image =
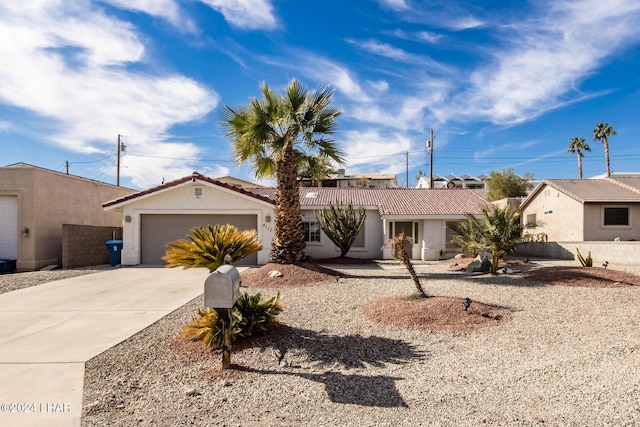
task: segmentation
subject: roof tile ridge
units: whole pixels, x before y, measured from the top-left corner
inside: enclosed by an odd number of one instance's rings
[[[585,200],[567,189],[562,187],[554,182],[552,181],[575,181],[572,179],[556,179],[554,180],[546,180],[542,181],[545,182],[550,186],[555,189],[572,198],[584,204]]]
[[[640,189],[637,188],[624,183],[617,180],[617,179],[610,177],[606,177],[605,180],[623,189],[631,192],[635,194],[640,194]]]

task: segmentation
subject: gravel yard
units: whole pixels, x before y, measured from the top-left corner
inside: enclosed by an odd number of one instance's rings
[[[128,340],[89,361],[86,366],[83,426],[178,426],[183,425],[206,426],[312,426],[521,425],[640,425],[640,379],[639,286],[591,287],[549,285],[518,274],[496,276],[473,275],[452,271],[447,264],[415,265],[430,295],[466,297],[508,310],[510,318],[494,326],[467,332],[436,332],[386,326],[364,316],[363,306],[379,298],[413,293],[412,283],[405,269],[393,263],[338,267],[347,276],[318,286],[249,288],[270,297],[280,290],[287,308],[279,317],[283,325],[276,333],[234,348],[231,370],[220,371],[220,355],[204,350],[200,343],[178,339],[180,328],[194,317],[202,301],[200,297]],[[277,348],[286,353],[280,365],[272,351]],[[539,265],[560,265],[568,263],[548,262]],[[624,269],[637,273],[635,266]]]

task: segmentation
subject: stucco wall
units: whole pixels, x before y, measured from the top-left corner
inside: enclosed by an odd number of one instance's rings
[[[146,197],[140,197],[123,206],[123,240],[122,265],[136,265],[140,263],[140,225],[141,215],[148,214],[253,214],[257,215],[258,226],[257,235],[263,246],[263,250],[257,253],[258,263],[263,264],[268,262],[273,238],[273,223],[275,216],[275,207],[270,204],[231,190],[200,181],[187,183],[156,192]],[[201,196],[195,197],[194,192],[194,187],[201,187],[203,191]],[[267,216],[271,216],[271,222],[266,221]]]
[[[0,193],[18,195],[18,253],[17,270],[21,271],[38,269],[48,265],[60,265],[62,258],[62,224],[67,223],[98,226],[121,226],[122,217],[119,212],[103,212],[102,202],[130,194],[132,190],[57,172],[30,166],[12,166],[0,168]],[[26,226],[29,230],[28,236],[24,236],[21,232]]]
[[[640,240],[640,205],[634,204],[585,204],[585,226],[584,241],[610,241],[618,238],[621,240]],[[604,226],[604,207],[625,207],[629,208],[629,216],[630,226]]]
[[[382,256],[383,235],[382,222],[377,208],[371,208],[366,210],[366,217],[364,226],[365,240],[366,247],[352,247],[347,254],[348,257],[366,259],[380,259]],[[316,259],[325,259],[340,256],[340,251],[334,243],[321,230],[321,238],[319,243],[311,242],[306,244],[305,254]],[[316,218],[313,210],[304,210],[301,212],[305,221],[315,222]]]
[[[548,241],[580,241],[584,239],[583,205],[579,202],[556,190],[545,185],[540,191],[535,198],[528,202],[523,212],[523,221],[526,223],[528,215],[535,214],[538,227],[525,227],[524,231],[533,234],[544,232],[548,236]]]
[[[536,243],[527,243],[522,245],[518,245],[516,249],[516,255],[540,258],[557,259],[576,259],[576,247],[585,258],[590,251],[594,262],[594,266],[601,266],[605,260],[611,263],[630,264],[640,264],[640,242],[621,241],[617,242],[587,241],[589,242],[558,242]]]
[[[421,245],[421,250],[420,259],[425,260],[438,260],[440,257],[440,251],[444,251],[446,248],[446,220],[439,219],[437,220],[424,220],[421,225],[422,233],[420,245]]]

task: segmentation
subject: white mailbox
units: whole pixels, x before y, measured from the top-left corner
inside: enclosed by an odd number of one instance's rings
[[[204,290],[204,307],[221,308],[232,308],[239,296],[240,278],[239,271],[231,265],[226,264],[221,266],[212,273],[205,279]]]

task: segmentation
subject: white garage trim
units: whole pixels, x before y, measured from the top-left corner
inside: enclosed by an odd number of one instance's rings
[[[212,211],[180,213],[163,211],[164,212],[142,213],[137,215],[139,222],[140,264],[151,265],[165,264],[161,259],[166,251],[166,246],[169,242],[185,238],[191,229],[197,226],[202,226],[220,224],[231,224],[241,230],[258,229],[258,213],[254,212],[210,212]],[[254,254],[238,262],[238,264],[247,265],[254,265],[258,263],[257,254]]]

